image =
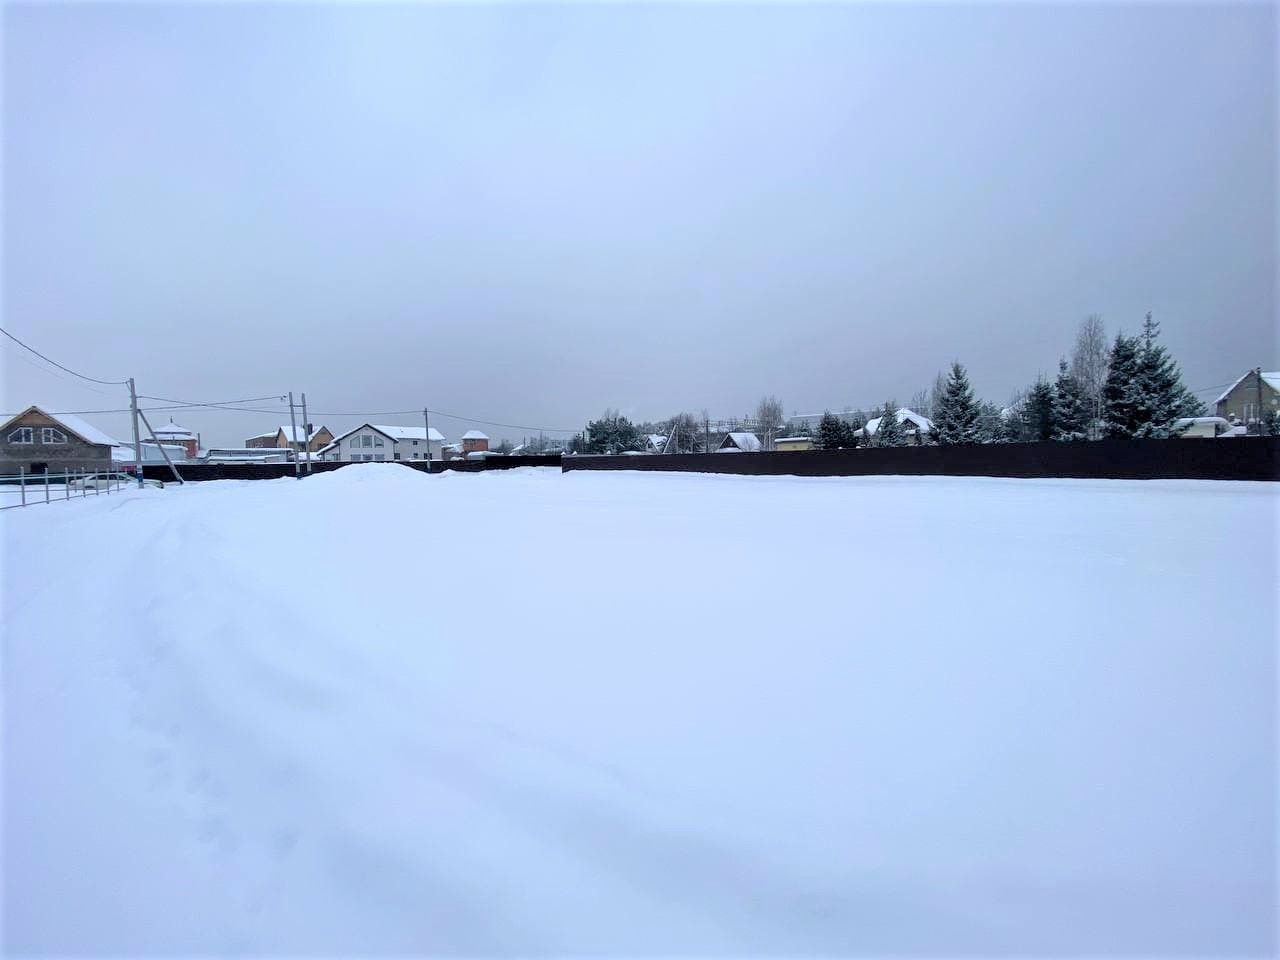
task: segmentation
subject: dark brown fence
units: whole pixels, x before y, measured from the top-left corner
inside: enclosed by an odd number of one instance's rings
[[[196,482],[211,480],[256,480],[295,476],[295,464],[289,463],[199,464],[177,464],[178,471],[184,480]],[[561,468],[561,457],[557,455],[542,456],[500,456],[477,460],[457,459],[430,462],[430,472],[437,473],[445,471],[480,472],[530,466]],[[144,477],[168,482],[174,479],[168,465],[147,463],[143,467]],[[326,472],[351,465],[344,462],[312,462],[311,473]],[[389,461],[390,464],[426,471],[428,466],[427,461]]]
[[[623,456],[564,456],[563,470],[615,470],[670,471],[760,475],[829,476],[909,475],[974,476],[1026,478],[1280,480],[1280,437],[1220,439],[1117,440],[1071,443],[1024,443],[791,452]]]

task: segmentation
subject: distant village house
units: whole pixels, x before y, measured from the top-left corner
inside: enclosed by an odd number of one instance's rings
[[[6,421],[0,429],[0,471],[7,473],[53,473],[68,470],[111,470],[113,461],[113,449],[120,445],[115,439],[70,413],[54,415],[47,406],[33,405]]]
[[[334,441],[334,436],[328,428],[322,425],[316,430],[313,424],[307,424],[296,429],[291,425],[279,426],[275,432],[264,434],[246,439],[244,448],[253,449],[273,448],[278,449],[290,449],[301,452],[304,448],[304,436],[306,440],[306,448],[315,453],[326,447]]]
[[[428,435],[426,427],[408,427],[392,425],[377,425],[366,423],[334,439],[317,452],[322,461],[356,462],[371,461],[417,461],[431,459],[441,459],[445,437],[433,427]]]
[[[1280,409],[1280,371],[1264,372],[1249,371],[1218,397],[1214,407],[1216,416],[1250,426],[1254,426],[1272,412]]]

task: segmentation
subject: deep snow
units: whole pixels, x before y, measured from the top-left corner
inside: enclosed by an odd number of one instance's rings
[[[1232,953],[1275,950],[1277,488],[1265,484],[909,478],[809,479],[534,471],[428,476],[393,465],[368,464],[306,479],[171,487],[4,513],[4,938],[9,953],[775,954]]]

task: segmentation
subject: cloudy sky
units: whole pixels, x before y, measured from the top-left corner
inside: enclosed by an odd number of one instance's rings
[[[143,394],[207,401],[306,391],[316,419],[338,428],[382,411],[434,408],[483,419],[554,428],[575,427],[609,406],[645,419],[685,409],[744,414],[765,391],[779,395],[789,413],[906,400],[953,357],[968,364],[978,393],[996,401],[1055,366],[1086,313],[1132,331],[1151,308],[1193,389],[1219,384],[1258,364],[1277,368],[1277,16],[1269,4],[873,5],[628,4],[543,6],[174,4],[4,6],[4,327],[68,366],[104,379],[135,376]],[[6,410],[40,399],[66,410],[120,407],[118,388],[87,387],[6,345],[2,353]],[[288,417],[201,410],[178,415],[210,443],[233,444]],[[126,417],[89,417],[124,434]],[[469,424],[439,420],[455,437]]]

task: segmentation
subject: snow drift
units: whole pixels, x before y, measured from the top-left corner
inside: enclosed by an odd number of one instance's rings
[[[819,479],[535,472],[427,476],[392,465],[362,465],[298,481],[219,482],[12,511],[4,515],[4,938],[10,953],[742,954],[1259,953],[1274,950],[1276,492],[1265,484],[863,478]]]

